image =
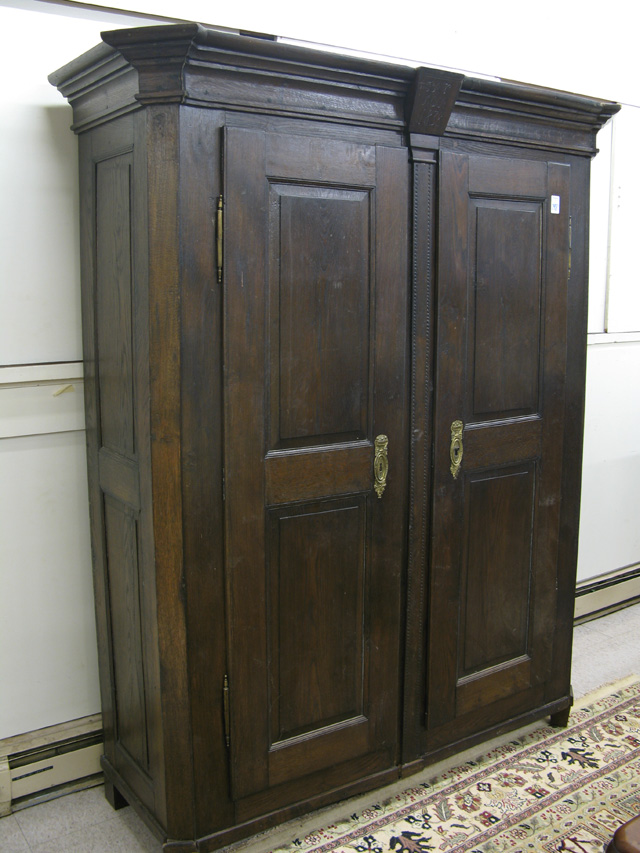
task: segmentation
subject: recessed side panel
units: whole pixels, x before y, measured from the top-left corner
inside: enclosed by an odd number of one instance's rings
[[[138,526],[135,514],[107,496],[104,501],[107,568],[110,598],[113,673],[115,688],[115,724],[117,744],[138,767],[146,772],[149,767],[149,748],[147,736],[147,715],[144,666],[142,650],[141,609],[141,594],[138,564]]]
[[[464,612],[459,675],[466,675],[526,654],[528,648],[529,597],[531,580],[532,553],[533,502],[535,487],[535,462],[522,466],[468,475],[465,492],[465,541],[463,593],[462,599]]]
[[[100,409],[101,445],[128,458],[135,453],[133,358],[132,317],[132,293],[131,180],[132,155],[127,153],[96,163],[96,273],[98,374]]]
[[[278,183],[270,186],[270,303],[271,395],[271,448],[290,447],[366,437],[368,415],[370,298],[370,192],[365,190]]]
[[[269,515],[270,557],[269,573],[270,602],[271,728],[272,744],[365,715],[364,611],[366,499],[361,497],[272,510]]]
[[[539,381],[541,342],[541,293],[542,215],[540,203],[517,200],[475,199],[475,266],[474,299],[470,301],[474,322],[468,327],[474,343],[468,352],[473,359],[467,375],[474,385],[469,400],[473,406],[470,419],[475,421],[530,414],[539,411]]]

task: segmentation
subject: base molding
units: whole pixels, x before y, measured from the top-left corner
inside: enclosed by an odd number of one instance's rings
[[[285,828],[287,822],[363,794],[397,784],[404,784],[405,778],[449,760],[449,765],[465,760],[472,750],[476,754],[487,749],[489,741],[507,735],[514,737],[514,732],[535,724],[541,724],[544,718],[551,718],[551,725],[566,726],[574,696],[570,693],[558,699],[513,717],[509,720],[478,732],[450,745],[436,750],[413,762],[398,765],[296,803],[196,838],[183,840],[170,838],[139,798],[105,756],[102,760],[108,798],[112,805],[123,798],[133,808],[161,842],[166,853],[212,853],[233,844],[244,841],[255,835],[277,827]],[[380,794],[383,798],[389,794],[383,790]]]

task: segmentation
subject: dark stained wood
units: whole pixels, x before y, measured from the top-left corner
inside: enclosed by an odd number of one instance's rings
[[[565,398],[565,439],[563,443],[563,465],[562,500],[559,535],[559,563],[563,568],[558,577],[558,591],[553,650],[554,662],[548,684],[548,695],[570,695],[571,643],[574,610],[580,506],[580,490],[582,467],[582,438],[584,430],[584,391],[586,379],[586,348],[584,344],[587,332],[587,289],[584,285],[588,278],[589,166],[589,161],[575,158],[571,163],[572,251],[572,266],[568,289],[567,322],[567,352]]]
[[[159,656],[162,662],[162,691],[160,699],[166,767],[164,777],[167,807],[167,822],[175,836],[186,837],[194,830],[193,810],[194,806],[190,714],[184,698],[188,693],[182,528],[181,456],[180,314],[179,310],[180,260],[178,206],[179,108],[171,105],[148,108],[147,121],[155,130],[148,140],[148,146],[149,320],[149,379],[153,525]]]
[[[433,316],[436,248],[437,156],[438,139],[425,143],[433,147],[420,148],[414,143],[412,151],[415,163],[413,169],[412,267],[411,392],[409,512],[409,534],[408,538],[404,704],[403,762],[408,763],[424,752],[423,729],[426,710],[427,582],[431,508],[431,453],[433,410],[432,406],[434,341],[434,320]]]
[[[473,369],[468,371],[468,380],[472,385],[473,421],[529,414],[538,411],[541,296],[542,219],[539,203],[487,202],[478,199],[475,206],[477,253],[475,257],[475,304],[472,316],[474,322]],[[500,258],[501,267],[496,269],[496,256]]]
[[[129,457],[135,453],[133,366],[131,264],[131,153],[96,163],[96,257],[97,277],[96,290],[97,344],[98,348],[101,442],[102,446]]]
[[[105,494],[111,496],[136,511],[140,511],[140,498],[139,471],[137,461],[124,458],[102,447],[99,452],[99,477],[100,487]]]
[[[595,153],[595,134],[618,105],[544,89],[335,55],[186,25],[105,33],[106,43],[50,77],[72,103],[80,141],[83,319],[90,512],[105,744],[106,794],[114,806],[127,800],[174,853],[215,849],[309,810],[387,782],[485,738],[551,713],[553,724],[565,724],[570,707],[571,630],[577,547],[585,360],[589,158]],[[389,474],[382,500],[373,493],[374,439],[389,436]],[[464,459],[457,481],[450,473],[451,422],[463,420]],[[223,282],[216,275],[216,205],[223,193],[225,225]],[[228,679],[230,745],[226,743],[224,679]],[[572,273],[568,284],[569,215],[572,219]],[[550,213],[550,195],[560,195],[560,215]]]
[[[463,536],[466,550],[463,560],[461,580],[462,615],[458,670],[461,678],[486,666],[494,666],[512,658],[526,655],[528,650],[529,592],[533,543],[531,531],[535,476],[535,463],[528,463],[516,468],[500,468],[498,472],[469,475],[466,500]],[[495,529],[495,519],[500,519],[500,535]]]
[[[363,438],[367,431],[369,379],[368,351],[369,325],[370,201],[369,192],[310,186],[281,186],[271,183],[270,209],[274,212],[270,237],[270,261],[273,265],[272,275],[279,285],[273,287],[271,325],[271,352],[278,363],[272,366],[275,380],[272,397],[272,448],[300,439],[306,447],[311,439],[330,440],[330,436],[351,434],[353,438]]]
[[[337,494],[366,491],[370,488],[373,462],[373,447],[369,441],[361,441],[344,445],[338,444],[328,448],[306,449],[298,453],[284,452],[267,454],[265,461],[265,486],[267,503],[272,505],[301,500],[308,500]]]
[[[222,396],[221,379],[222,333],[221,329],[222,289],[218,283],[215,252],[201,250],[215,245],[215,209],[221,189],[221,114],[211,111],[184,110],[181,117],[180,144],[182,163],[180,214],[183,241],[181,307],[182,341],[181,369],[182,405],[182,463],[184,544],[190,690],[193,726],[193,757],[195,777],[208,782],[195,786],[196,836],[205,835],[234,821],[233,808],[229,795],[228,760],[221,703],[222,689],[227,668],[225,619],[217,616],[225,599],[222,480]]]
[[[397,735],[398,685],[378,659],[400,660],[400,574],[404,504],[402,487],[405,448],[402,425],[407,314],[396,285],[405,257],[407,163],[399,150],[349,146],[365,169],[354,169],[346,188],[342,144],[325,142],[321,156],[323,183],[320,187],[316,146],[304,137],[287,140],[285,160],[273,135],[227,129],[225,159],[225,340],[234,343],[225,350],[227,564],[234,567],[230,580],[232,785],[236,797],[246,797],[360,756],[378,754],[372,769],[394,764]],[[378,430],[389,433],[393,480],[378,507],[373,491],[373,440]],[[336,503],[329,499],[355,491],[359,494]],[[245,239],[255,248],[250,258],[245,251]],[[322,505],[307,501],[325,497]]]
[[[129,805],[127,801],[113,784],[107,779],[104,784],[106,798],[114,810],[119,810]]]
[[[570,717],[571,707],[573,703],[573,694],[572,690],[569,690],[569,700],[566,707],[559,710],[554,713],[550,714],[550,725],[557,728],[566,728],[568,725]]]
[[[266,544],[264,500],[264,459],[265,364],[267,232],[265,227],[268,205],[264,135],[251,132],[225,129],[224,355],[225,375],[224,380],[225,541],[228,593],[228,648],[230,688],[233,698],[230,723],[231,759],[231,789],[234,798],[268,788],[268,765],[265,753],[269,744],[268,696],[266,611],[267,590],[264,563]],[[241,250],[245,245],[252,245],[251,253]]]
[[[429,706],[429,725],[435,728],[457,719],[458,727],[468,713],[482,706],[489,721],[491,704],[526,691],[543,682],[551,667],[549,613],[554,614],[556,596],[558,515],[561,498],[567,279],[569,264],[568,211],[570,202],[567,166],[522,160],[520,166],[527,198],[523,203],[517,171],[511,166],[502,174],[492,158],[443,155],[443,188],[451,186],[442,203],[457,217],[462,243],[450,261],[450,246],[441,244],[442,272],[440,283],[439,346],[442,352],[436,382],[435,525],[440,528],[433,545],[429,690],[434,690]],[[464,422],[464,457],[458,481],[450,473],[448,430],[456,417]],[[459,630],[446,632],[442,614],[446,607],[448,617],[460,608]],[[559,195],[561,214],[550,213],[550,195]],[[443,573],[448,579],[446,588],[440,586]],[[494,180],[499,192],[490,194]]]
[[[269,635],[271,639],[272,697],[271,720],[271,743],[275,745],[323,726],[335,726],[364,715],[366,697],[362,680],[365,651],[360,627],[365,614],[365,534],[367,523],[367,500],[361,496],[273,510],[268,513],[268,534],[270,546]],[[300,668],[301,659],[309,663]]]
[[[541,454],[542,446],[543,421],[539,414],[532,416],[493,422],[482,420],[465,427],[464,442],[464,453],[467,459],[472,458],[476,468],[482,468],[509,464],[524,457],[535,458]]]
[[[116,502],[107,498],[105,502],[105,523],[107,574],[112,603],[113,671],[116,701],[115,724],[117,742],[123,747],[142,770],[148,771],[149,759],[146,719],[146,696],[142,655],[140,597],[140,581],[138,569],[138,535],[135,515],[125,510]]]
[[[464,79],[462,75],[430,68],[418,68],[408,100],[407,109],[407,124],[410,133],[429,134],[438,136],[442,135],[445,131],[461,85]]]

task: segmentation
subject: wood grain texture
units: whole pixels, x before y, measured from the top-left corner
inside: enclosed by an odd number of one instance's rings
[[[539,407],[540,328],[541,322],[541,261],[543,246],[541,204],[500,201],[492,204],[477,200],[475,207],[475,297],[470,310],[470,319],[474,327],[472,355],[474,368],[468,367],[468,376],[473,385],[469,421],[535,413]]]
[[[371,487],[373,466],[373,448],[370,442],[354,442],[350,444],[340,444],[315,450],[309,449],[296,453],[276,453],[267,455],[265,462],[265,478],[266,501],[270,505],[315,499],[336,494],[368,491]]]
[[[264,559],[267,546],[264,514],[265,392],[267,238],[265,225],[268,207],[264,134],[226,128],[225,133],[224,353],[225,471],[225,560],[229,591],[229,678],[233,699],[231,715],[231,788],[234,799],[268,787],[268,767],[264,752],[269,739],[268,718],[264,711],[268,706],[268,676],[266,668],[267,628],[264,603],[267,599]],[[252,248],[250,254],[243,249],[248,243]]]
[[[276,274],[279,286],[273,298],[277,300],[276,328],[272,328],[272,345],[279,353],[278,396],[271,404],[277,408],[277,445],[299,439],[306,445],[310,439],[348,433],[363,439],[367,430],[369,378],[368,374],[369,280],[371,218],[368,192],[310,187],[281,188],[271,184],[271,190],[280,196],[269,205],[278,211],[276,233],[269,236],[280,259]]]
[[[528,654],[529,595],[532,563],[532,518],[536,479],[534,463],[514,468],[504,468],[485,474],[469,475],[466,491],[465,522],[465,556],[462,568],[461,587],[462,615],[458,670],[460,676]],[[499,530],[494,521],[500,518]]]
[[[180,307],[180,261],[178,207],[178,132],[179,108],[170,105],[150,108],[147,115],[147,193],[149,240],[149,375],[153,526],[159,654],[162,662],[161,677],[162,736],[164,741],[167,824],[173,837],[185,837],[192,833],[194,801],[190,713],[185,698],[188,694],[182,527],[180,345],[181,326]]]
[[[268,522],[270,546],[269,574],[270,578],[271,698],[271,741],[273,745],[324,727],[363,717],[368,698],[363,676],[367,668],[361,627],[365,613],[366,566],[364,545],[367,522],[367,507],[365,498],[355,499],[342,499],[269,512]],[[301,554],[306,561],[301,566]]]
[[[437,223],[437,157],[438,139],[413,139],[412,298],[411,369],[411,444],[409,494],[409,527],[407,577],[404,704],[403,762],[411,762],[424,753],[424,726],[429,686],[427,682],[427,620],[432,500],[433,380],[435,345],[435,268],[437,257],[436,229]]]
[[[388,681],[389,665],[398,670],[401,564],[403,550],[406,452],[403,431],[406,358],[406,289],[397,288],[398,275],[406,277],[407,162],[401,151],[377,148],[373,175],[369,148],[348,146],[362,154],[346,186],[342,143],[324,142],[322,154],[305,136],[287,141],[288,160],[273,156],[275,142],[271,134],[228,130],[225,157],[227,223],[235,223],[226,247],[226,339],[235,343],[225,349],[226,377],[227,563],[230,569],[232,685],[232,784],[236,798],[248,799],[314,773],[320,786],[328,768],[350,756],[392,763],[397,741],[398,680]],[[392,455],[390,479],[382,502],[373,497],[373,437],[384,430],[389,431]],[[239,235],[268,256],[267,270],[245,254]],[[314,183],[320,161],[325,179],[321,187]],[[322,497],[323,504],[305,504]]]
[[[101,436],[101,445],[130,458],[135,454],[133,346],[132,331],[133,317],[132,313],[131,180],[132,157],[130,152],[96,163],[96,260],[97,276],[96,287],[97,303],[96,307]]]
[[[181,327],[182,465],[183,536],[185,567],[190,696],[193,727],[193,756],[195,777],[207,782],[195,786],[196,834],[200,837],[234,821],[229,789],[228,760],[221,703],[222,689],[227,668],[225,619],[213,615],[225,612],[223,476],[222,335],[222,287],[217,281],[216,259],[215,208],[221,188],[221,113],[189,110],[181,115],[180,132],[181,173],[180,206],[182,249]]]
[[[570,695],[571,641],[574,610],[580,506],[580,490],[582,470],[582,439],[584,428],[584,391],[586,380],[586,363],[587,305],[589,210],[589,162],[575,158],[570,161],[571,225],[572,259],[567,298],[567,357],[565,387],[565,438],[563,444],[563,466],[562,499],[559,535],[559,564],[557,607],[553,650],[554,662],[548,683],[548,696]]]
[[[142,617],[140,603],[140,579],[138,567],[138,534],[135,516],[112,499],[105,499],[105,525],[107,569],[111,601],[111,626],[113,641],[113,665],[116,702],[115,725],[118,744],[125,749],[142,770],[148,771],[149,763],[148,730],[146,723],[146,693],[142,652]]]
[[[482,705],[486,724],[491,718],[489,707],[520,693],[525,694],[545,680],[550,670],[553,628],[548,619],[555,609],[558,566],[556,523],[562,478],[563,409],[568,253],[566,222],[569,195],[567,167],[525,160],[500,172],[494,158],[448,154],[443,158],[443,185],[451,184],[451,195],[443,195],[443,205],[453,205],[469,247],[467,268],[457,265],[465,247],[457,247],[450,262],[451,244],[443,246],[439,326],[440,358],[436,383],[437,421],[435,459],[435,521],[446,540],[435,537],[433,545],[432,606],[438,614],[430,636],[435,670],[428,683],[448,685],[430,707],[429,725],[446,726],[446,715],[471,727],[481,723],[468,715]],[[458,481],[449,472],[447,432],[456,408],[464,425],[464,457]],[[451,629],[443,640],[445,607],[452,617],[459,608],[458,640]],[[561,196],[561,215],[549,213],[550,195]],[[470,212],[465,227],[463,218],[465,207]],[[442,586],[443,574],[451,580]]]

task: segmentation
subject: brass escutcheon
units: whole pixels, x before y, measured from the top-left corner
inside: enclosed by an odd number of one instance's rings
[[[386,486],[386,481],[389,467],[387,451],[388,445],[388,437],[385,435],[380,435],[375,438],[374,471],[374,477],[375,479],[374,488],[378,498],[381,498]]]
[[[462,441],[463,423],[459,420],[455,420],[451,425],[451,438],[450,453],[451,465],[450,470],[455,480],[457,478],[462,463],[463,453],[463,445]]]

